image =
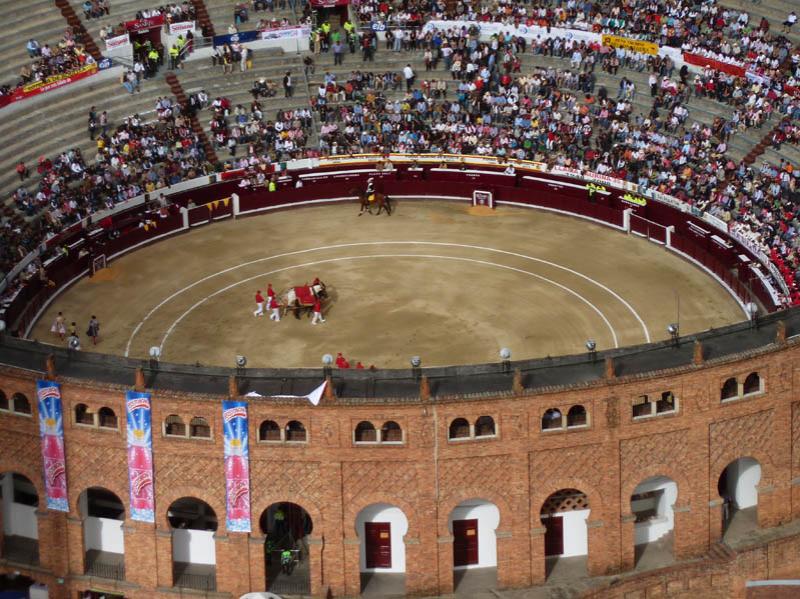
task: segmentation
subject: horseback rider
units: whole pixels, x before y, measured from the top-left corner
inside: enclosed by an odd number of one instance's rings
[[[369,177],[367,183],[366,194],[368,202],[370,203],[374,202],[375,198],[375,194],[374,177]]]

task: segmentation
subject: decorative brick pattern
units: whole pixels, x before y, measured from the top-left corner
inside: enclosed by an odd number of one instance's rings
[[[745,416],[714,422],[710,427],[710,460],[713,470],[726,465],[732,460],[752,454],[769,454],[769,447],[771,440],[770,432],[772,428],[773,411],[770,409]]]
[[[103,447],[101,452],[98,447],[83,443],[65,443],[67,462],[67,478],[70,490],[70,494],[75,496],[75,490],[79,493],[92,486],[101,486],[118,495],[123,504],[128,505],[127,453],[125,449]]]
[[[574,446],[556,450],[544,451],[534,453],[531,463],[531,481],[541,481],[546,484],[546,481],[558,479],[574,479],[586,481],[596,487],[608,473],[607,468],[599,457],[603,454],[603,447],[597,443],[592,445]],[[586,488],[577,490],[587,492]]]
[[[349,496],[353,497],[380,492],[385,492],[394,495],[407,496],[412,492],[416,492],[417,482],[416,465],[412,463],[398,462],[371,462],[360,461],[356,462],[348,462],[343,465],[343,476],[345,488]]]
[[[508,473],[506,467],[510,460],[510,456],[500,455],[470,458],[466,460],[462,459],[444,460],[439,463],[439,472],[440,488],[445,494],[457,489],[481,489],[503,496],[507,493],[509,486]]]
[[[794,468],[797,469],[800,465],[800,402],[796,402],[792,404],[792,446],[793,450],[792,463]]]
[[[620,444],[620,459],[623,487],[630,482],[641,482],[641,472],[646,471],[651,471],[654,466],[666,466],[670,468],[680,468],[688,462],[688,430],[680,430],[659,435],[645,435],[630,439],[623,440]]]
[[[299,496],[306,497],[317,505],[323,503],[322,495],[326,489],[325,481],[320,479],[320,463],[296,461],[276,461],[250,460],[251,487],[251,504],[257,506],[261,504],[261,497],[274,496],[278,489],[287,496]]]

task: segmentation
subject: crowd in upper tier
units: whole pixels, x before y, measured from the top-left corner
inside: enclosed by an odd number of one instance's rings
[[[224,166],[207,163],[203,147],[188,121],[193,114],[211,125],[209,139],[221,159],[233,167],[318,155],[363,152],[447,152],[532,160],[609,175],[674,197],[727,223],[730,229],[769,255],[790,291],[782,300],[787,304],[800,303],[800,168],[786,160],[750,164],[732,159],[728,146],[748,128],[769,134],[768,144],[778,150],[800,140],[800,54],[790,41],[791,17],[780,31],[772,31],[767,21],[710,1],[670,0],[588,0],[513,2],[361,1],[355,10],[363,22],[382,22],[389,27],[388,39],[380,41],[373,31],[345,27],[344,52],[360,64],[349,73],[314,71],[313,60],[306,60],[310,102],[300,101],[295,109],[269,109],[278,85],[261,80],[252,84],[252,103],[232,105],[227,98],[192,97],[185,111],[168,98],[159,99],[156,122],[146,123],[134,114],[112,130],[99,131],[96,156],[84,157],[75,149],[38,161],[35,193],[22,184],[12,197],[17,209],[5,215],[0,270],[6,272],[41,240],[91,212]],[[518,36],[512,26],[525,24],[618,34],[677,48],[746,70],[746,76],[707,65],[696,68],[677,64],[673,54],[653,55],[558,35]],[[376,52],[415,52],[400,70],[369,70]],[[322,27],[312,33],[315,53],[336,47],[335,29]],[[467,21],[500,22],[510,30],[481,39]],[[712,117],[691,114],[698,99],[716,103]],[[546,56],[552,66],[525,67],[524,55]],[[619,83],[615,89],[597,84],[599,73],[611,73]],[[440,18],[460,21],[440,29],[424,25]],[[647,74],[648,86],[637,88],[632,72]],[[316,120],[319,143],[310,147]],[[30,169],[21,164],[20,178],[25,181]]]

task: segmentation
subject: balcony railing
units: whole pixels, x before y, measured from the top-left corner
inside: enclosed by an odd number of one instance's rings
[[[216,572],[215,566],[209,565],[175,562],[173,565],[173,587],[187,588],[204,591],[216,591]]]
[[[39,566],[39,545],[38,540],[15,535],[8,535],[3,537],[2,550],[2,557],[12,562],[34,566]]]
[[[120,554],[96,550],[88,550],[86,554],[86,561],[85,574],[91,576],[121,581],[125,579],[125,575],[124,554]]]

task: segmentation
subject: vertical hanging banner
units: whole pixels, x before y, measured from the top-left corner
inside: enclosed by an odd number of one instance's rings
[[[63,414],[60,389],[60,384],[51,381],[37,380],[37,393],[41,442],[44,470],[44,478],[47,508],[60,511],[69,512],[68,501],[63,429]]]
[[[223,401],[224,451],[225,459],[227,530],[239,532],[251,532],[250,509],[249,453],[248,444],[248,426],[247,403],[235,401]]]
[[[126,391],[127,433],[129,482],[131,511],[131,519],[144,522],[154,522],[154,499],[151,414],[150,394],[132,391]]]

